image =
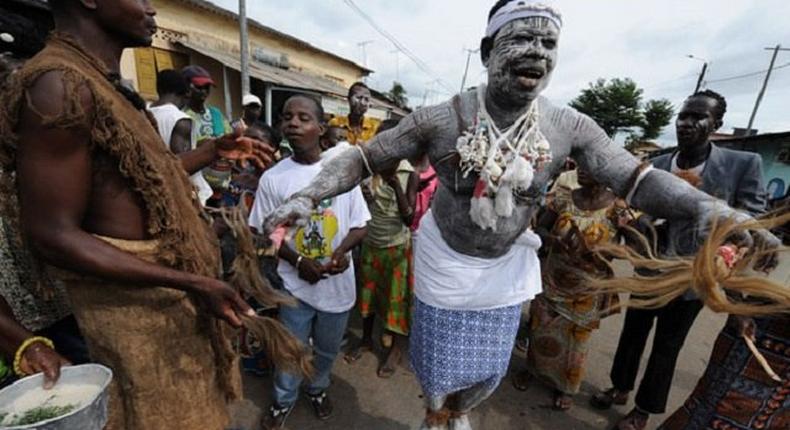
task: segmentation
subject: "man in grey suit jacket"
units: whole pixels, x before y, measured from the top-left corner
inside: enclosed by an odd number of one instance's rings
[[[625,404],[629,393],[633,389],[644,347],[655,320],[657,322],[653,348],[635,400],[636,407],[616,425],[619,430],[640,430],[645,428],[649,415],[664,413],[678,355],[690,329],[703,304],[693,293],[689,292],[661,309],[628,309],[610,376],[614,387],[592,398],[593,407],[607,408],[614,404]],[[692,95],[685,102],[676,121],[678,150],[656,158],[653,163],[656,168],[674,173],[705,192],[726,202],[729,206],[755,214],[765,211],[766,195],[762,177],[762,163],[760,155],[720,148],[710,142],[709,136],[722,126],[727,103],[722,96],[712,91],[704,91]],[[704,236],[693,221],[674,220],[657,227],[659,253],[663,256],[692,256],[703,242]],[[654,221],[649,219],[640,219],[642,223]]]

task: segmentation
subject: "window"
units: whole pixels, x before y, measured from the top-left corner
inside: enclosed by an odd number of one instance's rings
[[[185,54],[157,48],[135,48],[134,52],[138,86],[138,90],[142,96],[148,99],[155,99],[157,95],[156,88],[156,75],[158,71],[169,69],[179,70],[189,63],[189,57]]]

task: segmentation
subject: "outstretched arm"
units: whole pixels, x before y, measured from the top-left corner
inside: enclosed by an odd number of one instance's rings
[[[377,173],[392,167],[401,160],[417,156],[426,150],[425,142],[430,141],[438,127],[434,124],[441,124],[443,119],[449,115],[445,105],[422,109],[404,118],[398,126],[378,135],[366,144],[350,148],[326,163],[316,178],[304,189],[295,194],[291,199],[276,210],[267,218],[265,225],[266,232],[272,232],[276,227],[286,224],[291,225],[305,219],[316,205],[321,200],[347,192],[373,173]]]
[[[582,168],[592,173],[598,180],[611,188],[617,195],[625,198],[629,204],[656,218],[676,219],[681,218],[698,220],[701,230],[706,230],[713,219],[731,217],[740,222],[749,221],[751,217],[730,207],[711,196],[695,188],[683,180],[665,171],[640,169],[640,162],[623,148],[617,145],[587,116],[573,112],[577,115],[572,121],[574,136],[572,155]],[[758,246],[769,249],[775,249],[781,244],[768,230],[757,230],[751,233]],[[775,255],[758,264],[757,269],[772,269],[778,262]]]

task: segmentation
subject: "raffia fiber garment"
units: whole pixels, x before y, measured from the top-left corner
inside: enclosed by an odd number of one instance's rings
[[[240,377],[226,327],[215,320],[190,295],[173,289],[118,285],[78,274],[56,271],[65,280],[75,314],[86,338],[93,359],[112,368],[116,376],[112,390],[109,429],[222,429],[228,424],[227,402],[240,396]],[[5,105],[0,112],[0,137],[2,141],[0,181],[4,213],[9,221],[18,225],[19,217],[14,170],[18,138],[14,133],[23,103],[29,103],[27,91],[39,77],[48,72],[60,72],[65,90],[62,113],[42,118],[44,127],[90,130],[90,150],[97,156],[110,157],[141,198],[146,208],[148,232],[152,241],[131,242],[105,239],[112,244],[141,258],[180,270],[212,277],[218,275],[218,248],[209,228],[200,215],[197,202],[191,199],[192,187],[179,159],[167,150],[147,116],[131,104],[107,78],[108,72],[99,60],[92,57],[66,35],[54,33],[44,50],[31,60],[16,74],[3,97]],[[80,90],[88,89],[94,101],[93,114],[87,115],[80,104]]]

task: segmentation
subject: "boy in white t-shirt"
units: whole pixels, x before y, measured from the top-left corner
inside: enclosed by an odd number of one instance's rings
[[[157,76],[157,91],[159,99],[148,108],[156,120],[159,133],[164,142],[173,153],[178,154],[196,149],[196,144],[192,130],[193,124],[192,118],[181,110],[185,104],[189,89],[187,82],[181,73],[174,70],[161,70]],[[212,196],[213,192],[200,171],[190,177],[193,184],[197,189],[199,199],[202,205]]]
[[[283,324],[305,343],[312,336],[316,371],[314,379],[307,384],[306,391],[319,419],[328,419],[332,412],[332,406],[326,393],[329,386],[331,369],[340,348],[350,312],[356,300],[354,268],[350,263],[351,249],[358,245],[366,235],[366,224],[370,216],[359,186],[348,192],[320,203],[306,226],[300,229],[280,247],[278,272],[287,291],[299,300],[296,308],[284,307],[280,308],[280,318]],[[293,156],[280,162],[261,176],[249,222],[250,226],[262,232],[263,220],[292,195],[309,184],[320,171],[322,163],[319,140],[324,128],[322,124],[323,112],[320,103],[309,96],[292,96],[285,104],[282,115],[282,131],[294,150]],[[274,402],[264,419],[264,427],[268,429],[281,429],[296,401],[302,380],[300,376],[277,371],[274,383]]]

